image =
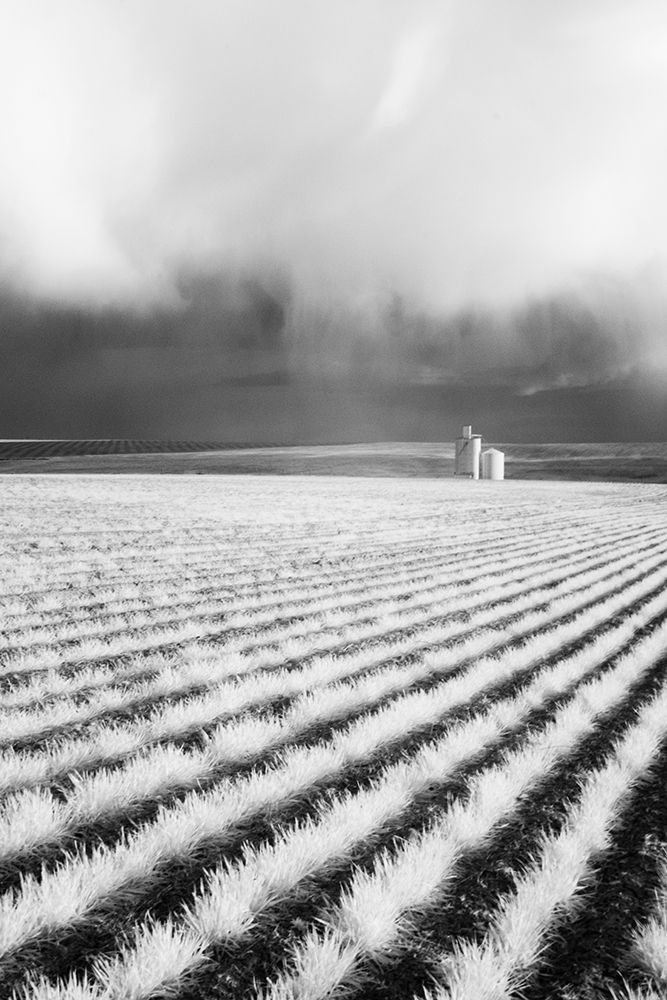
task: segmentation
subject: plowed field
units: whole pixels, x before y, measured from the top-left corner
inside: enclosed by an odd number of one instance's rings
[[[20,1000],[146,1000],[159,998],[441,1000],[658,998],[667,991],[667,486],[631,484],[262,476],[23,476],[0,480],[0,996]]]

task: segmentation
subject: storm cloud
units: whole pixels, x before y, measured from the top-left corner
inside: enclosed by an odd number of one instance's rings
[[[0,15],[0,99],[4,150],[0,162],[0,319],[4,341],[3,420],[32,434],[61,409],[66,432],[100,433],[174,432],[174,413],[194,394],[211,399],[187,425],[202,436],[216,433],[211,414],[252,385],[286,397],[286,437],[314,380],[357,394],[363,427],[386,433],[374,401],[398,389],[504,391],[518,400],[553,391],[590,391],[667,377],[665,318],[667,132],[661,122],[667,89],[667,12],[660,0],[561,0],[339,0],[223,0],[135,0],[7,0]],[[48,385],[49,413],[34,423]]]

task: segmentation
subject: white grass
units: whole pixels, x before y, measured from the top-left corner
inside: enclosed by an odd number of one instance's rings
[[[231,715],[251,705],[269,701],[281,694],[288,695],[302,686],[299,677],[289,673],[268,678],[251,679],[233,686],[221,687],[216,671],[207,664],[194,664],[178,671],[168,669],[156,678],[119,691],[109,688],[95,693],[90,701],[71,705],[64,701],[43,710],[19,712],[3,720],[3,742],[20,739],[35,739],[56,727],[87,723],[112,711],[150,703],[157,697],[186,693],[193,687],[215,687],[215,693],[183,706],[179,703],[159,713],[161,722],[176,717],[182,727],[185,719],[193,719],[193,705],[196,719],[198,712],[205,713],[207,701],[215,707],[224,702],[227,710],[224,714]],[[582,572],[579,582],[587,587],[586,598],[590,600],[602,593],[623,586],[626,579],[635,573],[634,555],[618,561],[619,566],[629,563],[631,568],[609,577],[607,570]],[[563,585],[531,591],[529,602],[538,604],[545,599],[553,598],[564,592],[572,592],[573,584],[569,581]],[[476,606],[465,597],[450,601],[449,606],[451,612]],[[660,549],[657,556],[642,561],[643,570],[649,574],[653,567],[662,563],[663,553]],[[639,591],[625,587],[635,597],[663,581],[659,573],[648,587],[643,581]],[[522,589],[508,585],[504,590],[506,596]],[[496,592],[487,590],[484,597],[493,601]],[[548,574],[540,574],[535,583],[541,583]],[[594,583],[601,575],[603,581],[598,584]],[[231,671],[223,666],[223,675]],[[504,588],[497,588],[501,595]]]
[[[518,566],[522,569],[513,576],[512,583],[488,587],[494,576],[480,574],[471,584],[458,585],[446,576],[442,584],[427,574],[423,582],[415,585],[409,578],[383,586],[359,588],[358,596],[345,596],[345,591],[329,598],[307,599],[308,589],[291,593],[288,599],[255,607],[251,602],[238,602],[237,609],[216,604],[187,609],[181,616],[168,616],[163,624],[160,614],[141,621],[150,629],[132,634],[133,625],[130,620],[127,635],[121,621],[108,638],[103,632],[90,638],[74,639],[66,646],[28,647],[5,656],[0,673],[18,674],[48,669],[66,664],[111,657],[216,634],[222,630],[242,629],[247,630],[272,624],[276,618],[315,618],[331,610],[361,619],[370,609],[373,617],[419,608],[434,607],[447,600],[450,614],[454,610],[448,599],[452,596],[464,605],[466,595],[477,594],[481,600],[519,593],[560,580],[575,567],[604,560],[604,549],[598,554],[602,544],[599,538],[579,548],[570,544],[560,546],[560,554],[568,554],[567,568],[545,569],[552,561],[546,563],[542,553],[531,562],[510,558],[499,562],[505,580],[507,571]],[[633,547],[630,543],[619,547],[624,551]],[[552,551],[551,560],[558,554]]]
[[[27,792],[9,797],[0,809],[0,860],[38,845],[56,841],[78,825],[100,821],[177,788],[187,788],[212,776],[222,764],[239,763],[294,739],[320,721],[328,722],[405,688],[409,683],[433,675],[446,675],[469,656],[484,652],[484,637],[476,637],[445,652],[429,654],[409,666],[389,670],[346,685],[338,684],[317,694],[316,689],[372,663],[378,654],[352,657],[354,666],[343,658],[332,662],[328,676],[321,663],[287,675],[282,683],[301,681],[302,694],[280,720],[246,720],[217,729],[204,752],[190,754],[163,746],[137,759],[124,768],[75,779],[73,791],[57,802],[51,795]],[[461,677],[432,693],[401,699],[402,735],[408,734],[409,719],[417,729],[435,721],[443,711],[479,694],[485,688],[522,673],[586,628],[602,622],[667,578],[667,573],[660,572],[568,622],[501,655],[479,661]],[[561,661],[561,667],[576,662],[589,671],[631,638],[635,631],[656,615],[667,611],[667,595],[661,594],[616,627],[600,635],[577,656]],[[526,631],[535,626],[535,615],[526,622]],[[384,739],[391,739],[393,730],[384,730]],[[391,656],[395,649],[382,651]]]
[[[634,952],[640,965],[654,980],[656,989],[667,990],[667,851],[663,846],[660,880],[656,890],[654,912],[647,922],[638,928],[634,936]]]
[[[24,943],[47,928],[51,931],[67,923],[79,921],[108,895],[119,892],[140,880],[149,881],[158,865],[191,854],[199,842],[215,837],[223,840],[237,824],[263,808],[273,808],[334,775],[354,760],[363,760],[380,745],[400,733],[410,732],[411,725],[422,727],[447,709],[470,699],[481,687],[496,680],[494,662],[482,663],[461,678],[454,679],[434,692],[412,699],[412,714],[405,698],[377,716],[366,718],[318,748],[297,748],[286,753],[282,764],[238,782],[225,782],[206,794],[191,794],[171,809],[162,810],[157,821],[133,835],[115,849],[97,849],[84,858],[76,858],[38,879],[31,877],[25,879],[18,894],[12,893],[0,898],[0,955]]]
[[[472,996],[485,1000],[507,1000],[527,984],[538,961],[551,925],[585,900],[587,881],[593,873],[596,858],[609,847],[611,829],[625,800],[636,783],[647,775],[667,732],[667,690],[663,692],[641,710],[639,722],[615,747],[610,761],[586,777],[580,798],[570,810],[563,828],[557,835],[544,838],[538,857],[532,867],[518,878],[514,893],[501,901],[498,914],[482,944],[467,943],[459,945],[454,956],[443,959],[443,985],[432,994],[434,1000],[467,1000]],[[651,937],[649,929],[649,970],[665,984],[667,968],[664,936],[661,942]]]
[[[0,992],[17,1000],[149,1000],[176,995],[186,982],[204,996],[238,980],[241,993],[266,1000],[363,995],[365,982],[385,983],[401,950],[415,946],[414,919],[446,897],[462,858],[483,845],[615,709],[632,701],[634,688],[665,653],[667,642],[667,496],[664,486],[212,477],[27,477],[0,480],[0,848]],[[633,784],[650,778],[663,724],[658,713],[651,736],[646,705],[608,757],[587,768],[560,835],[536,820],[537,855],[511,857],[516,884],[472,940],[453,937],[443,949],[438,989],[443,996],[516,997],[543,960],[543,949],[570,908],[589,906],[586,887]],[[663,994],[664,906],[658,895],[642,927],[629,919],[621,971],[608,991],[611,996],[629,962],[644,970],[647,996]],[[98,952],[71,954],[58,943],[77,928],[83,942],[93,927],[104,934]],[[297,904],[301,915],[282,944],[272,921]],[[264,932],[272,941],[272,965],[246,966],[242,956],[258,955]],[[192,869],[191,883],[175,896],[169,872],[182,861]],[[341,885],[315,906],[312,882],[334,874]],[[149,907],[160,891],[161,918],[132,919],[135,903]],[[478,771],[455,796],[460,770],[474,764]],[[547,709],[553,721],[532,724],[533,712]],[[511,748],[498,758],[497,743],[511,737]],[[86,841],[99,828],[108,845]],[[429,812],[414,813],[426,794]]]
[[[282,720],[249,721],[223,728],[213,735],[206,753],[192,755],[161,748],[121,770],[76,780],[74,790],[63,802],[55,802],[50,795],[25,797],[27,818],[20,822],[20,795],[10,798],[7,815],[0,811],[0,858],[32,845],[57,839],[77,824],[99,820],[105,814],[117,812],[176,787],[186,787],[210,776],[221,763],[240,760],[291,740],[318,721],[325,721],[359,708],[428,675],[447,673],[468,656],[483,652],[485,644],[483,636],[476,637],[441,654],[430,654],[407,667],[391,670],[350,685],[339,685],[316,696],[316,688],[377,662],[377,653],[340,659],[327,664],[318,663],[278,678],[278,690],[287,691],[289,682],[304,692]],[[470,695],[487,685],[520,672],[573,637],[580,635],[583,626],[590,628],[651,589],[665,576],[658,573],[567,623],[499,657],[477,663],[473,670],[430,697],[417,696],[413,701],[428,704],[429,715],[422,716],[422,725],[445,707],[457,703],[457,689]],[[598,639],[587,654],[594,663],[596,655],[606,655],[633,635],[633,631],[665,608],[662,595],[647,604],[642,611]],[[528,631],[540,621],[540,614],[529,616],[523,630]],[[391,655],[402,649],[399,643],[395,649],[382,649],[383,655]],[[38,822],[38,803],[42,806]]]
[[[470,555],[465,561],[465,582],[469,585],[477,581],[480,588],[501,569],[505,573],[517,567],[530,568],[548,556],[566,558],[569,567],[577,552],[589,550],[601,555],[605,549],[617,553],[630,550],[636,541],[626,539],[627,527],[623,525],[624,530],[605,537],[604,545],[598,536],[587,545],[582,544],[583,540],[575,535],[569,537],[561,532],[552,534],[558,540],[555,545],[547,545],[547,538],[541,539],[537,546],[514,548],[511,561],[504,552],[497,563],[489,562],[487,553],[481,556]],[[102,621],[108,622],[111,616],[106,613],[104,619],[93,617],[82,626],[72,624],[74,620],[70,614],[67,620],[66,630],[51,626],[29,633],[23,623],[19,634],[21,638],[19,659],[41,642],[53,645],[65,639],[69,641],[91,635],[99,637],[106,632],[117,630],[120,626],[129,629],[145,624],[158,625],[161,619],[154,611],[164,606],[153,601],[150,613],[140,620],[128,613],[122,619],[117,617],[107,629],[102,627]],[[448,583],[457,583],[461,570],[442,563],[442,556],[435,560],[423,557],[418,564],[420,572],[409,575],[395,558],[388,571],[379,573],[374,566],[359,571],[359,576],[365,576],[364,586],[356,590],[368,594],[367,576],[372,571],[374,582],[386,575],[392,581],[399,583],[401,589],[414,589],[414,581],[432,578],[436,569],[440,577],[439,585],[444,586]],[[190,617],[199,613],[195,596],[192,603],[181,600],[168,606],[189,613]],[[9,622],[5,621],[5,638],[0,644],[12,648],[15,661],[16,648],[12,634],[6,630]],[[340,592],[345,592],[350,576],[340,578],[340,574],[331,582]],[[298,593],[312,594],[313,589],[323,589],[311,585],[307,591],[286,590],[281,592],[294,596]],[[227,611],[233,610],[234,603],[220,604]],[[108,612],[112,605],[106,601],[104,610]],[[119,612],[125,607],[122,603],[115,606]],[[262,594],[254,588],[254,599]],[[6,658],[6,663],[10,666],[14,660]],[[647,536],[645,543],[650,544],[651,539]],[[376,590],[375,597],[382,593]]]
[[[313,655],[313,636],[311,627],[281,626],[264,631],[259,637],[249,632],[247,636],[227,641],[222,645],[215,643],[192,645],[185,655],[154,654],[148,657],[143,656],[112,668],[92,666],[80,668],[71,677],[53,669],[40,676],[29,674],[27,683],[20,679],[4,692],[0,706],[0,717],[28,707],[37,702],[60,700],[108,687],[119,680],[125,685],[135,677],[182,668],[185,659],[185,676],[192,664],[202,658],[219,663],[220,677],[236,672],[244,673],[253,668],[248,654],[259,647],[261,651],[252,654],[254,666],[278,667],[283,659]],[[380,636],[392,627],[399,629],[406,622],[385,614],[381,620],[381,629],[376,625],[351,626],[347,615],[331,615],[326,616],[327,626],[318,630],[317,647],[321,650],[334,647],[344,641],[362,641]],[[441,626],[435,629],[424,628],[412,642],[413,647],[445,638],[449,631]],[[390,643],[385,648],[388,655],[396,655],[398,644]],[[403,640],[402,652],[409,648],[409,641]],[[344,626],[344,632],[336,628],[336,619]],[[449,633],[455,636],[457,626],[450,626]],[[234,654],[246,654],[235,661]],[[199,683],[193,678],[192,685]]]
[[[455,808],[429,832],[411,842],[396,859],[384,854],[375,873],[354,878],[346,900],[331,918],[323,934],[312,932],[294,961],[298,972],[279,981],[270,994],[271,998],[324,997],[334,981],[335,969],[345,968],[345,977],[355,976],[359,963],[390,947],[400,934],[402,912],[428,904],[462,852],[483,840],[498,821],[513,808],[520,795],[545,776],[563,754],[591,729],[597,716],[618,702],[667,645],[667,625],[622,658],[613,672],[585,685],[545,732],[511,755],[504,766],[494,767],[473,782],[470,802]],[[276,901],[305,876],[341,856],[406,806],[421,787],[446,778],[448,771],[520,719],[520,715],[573,682],[591,656],[585,652],[538,679],[517,706],[511,699],[486,716],[456,730],[440,744],[422,751],[413,765],[399,765],[367,793],[341,799],[315,823],[307,823],[260,852],[248,852],[242,866],[217,872],[190,917],[190,945],[198,963],[203,956],[203,943],[247,932],[258,910]],[[105,888],[109,888],[107,863],[96,871],[88,865],[85,878],[71,869],[66,878],[58,877],[60,901],[68,893],[70,920],[82,914],[78,897],[84,886],[106,874]],[[14,909],[8,924],[24,926],[53,901],[30,893],[29,899]],[[113,991],[115,981],[125,982],[125,967],[134,964],[133,951],[114,961],[103,978],[109,996],[123,996]],[[155,928],[154,966],[170,927],[181,942],[183,929],[170,923]],[[283,795],[295,793],[294,774],[298,751],[279,784]],[[300,780],[318,778],[312,754],[300,761]],[[152,931],[144,933],[137,944],[144,965]],[[200,807],[195,811],[202,831],[213,832]],[[57,916],[62,919],[62,901]],[[182,833],[177,842],[183,847]]]
[[[73,599],[71,591],[64,591],[69,599],[65,606],[50,594],[30,603],[33,610],[15,605],[13,614],[7,605],[2,607],[4,626],[0,650],[13,646],[19,639],[21,645],[28,645],[28,639],[40,636],[50,642],[60,637],[55,628],[61,624],[70,627],[75,623],[85,623],[79,634],[94,630],[114,615],[193,605],[208,593],[226,591],[230,599],[246,591],[255,601],[263,596],[284,593],[297,584],[309,583],[309,592],[326,589],[332,585],[344,586],[372,575],[374,580],[397,577],[411,570],[464,570],[466,578],[480,565],[488,574],[493,553],[505,554],[506,542],[485,546],[485,555],[479,556],[478,544],[468,546],[430,545],[417,553],[413,544],[404,549],[398,544],[365,559],[357,557],[346,566],[333,558],[335,552],[329,552],[330,568],[319,566],[301,569],[299,573],[285,573],[278,562],[272,572],[234,573],[225,589],[217,561],[198,567],[200,576],[168,588],[159,578],[155,583],[144,577],[142,587],[119,585],[96,591],[93,606],[82,605]],[[549,539],[554,539],[562,551],[564,542],[576,543],[584,540],[579,531],[569,531],[562,525],[552,525],[543,538],[534,539],[513,548],[513,555],[544,553]],[[620,541],[627,533],[627,526],[619,519],[616,532]],[[39,633],[28,632],[32,628],[39,629]]]
[[[497,823],[515,807],[520,797],[547,776],[557,761],[591,730],[596,716],[608,710],[617,700],[621,700],[629,685],[654,661],[656,652],[664,652],[667,639],[667,627],[623,658],[615,673],[585,685],[545,731],[515,753],[508,755],[506,763],[486,771],[472,783],[468,802],[456,805],[426,833],[413,838],[395,855],[383,853],[372,872],[356,874],[338,907],[323,921],[323,930],[312,928],[294,957],[292,971],[278,978],[266,993],[267,1000],[315,1000],[359,975],[360,967],[396,946],[404,929],[406,913],[425,908],[446,891],[446,884],[463,852],[482,845]],[[649,733],[647,745],[657,751],[658,735],[667,732],[667,692],[642,715],[642,721],[628,736],[629,745],[644,747],[644,736]],[[325,955],[331,956],[331,968],[325,964]]]
[[[454,727],[443,739],[422,749],[412,760],[391,767],[366,790],[338,798],[333,805],[322,808],[316,820],[308,820],[279,835],[270,846],[245,851],[242,862],[220,868],[207,877],[204,889],[184,916],[195,966],[205,957],[204,947],[248,935],[263,910],[294,895],[300,882],[340,863],[360,842],[369,841],[388,822],[408,809],[413,798],[426,788],[441,784],[463,763],[472,758],[507,731],[517,728],[526,714],[567,689],[595,666],[592,657],[579,654],[544,672],[516,699],[507,699],[470,722]],[[144,927],[139,933],[132,949],[126,949],[112,962],[98,967],[98,979],[104,987],[104,997],[122,998],[122,985],[130,978],[137,985],[140,981],[140,967],[146,965],[146,956],[152,953],[151,976],[136,997],[147,997],[158,982],[162,988],[172,985],[169,969],[161,982],[156,974],[168,935],[173,934],[176,947],[184,941],[184,926],[172,920],[160,925]],[[301,970],[296,991],[285,995],[301,996],[301,977],[316,982],[321,978],[327,989],[341,985],[336,976],[354,957],[350,940],[346,940],[338,954],[333,947],[334,937],[325,935],[310,972],[306,972],[308,962],[299,955],[295,961]],[[616,669],[620,681],[615,691],[622,698],[624,686],[637,679],[636,669],[629,672],[626,660]],[[586,705],[606,679],[587,686],[579,697],[579,705]],[[662,648],[667,648],[667,627],[661,636]],[[571,708],[562,713],[572,719],[575,715]],[[581,736],[581,730],[572,731],[574,739]],[[365,916],[374,913],[372,903]],[[566,752],[569,747],[561,745],[560,752]],[[651,640],[651,654],[657,645]]]

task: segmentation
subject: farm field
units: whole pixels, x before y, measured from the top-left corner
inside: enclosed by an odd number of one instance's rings
[[[192,442],[110,440],[94,441],[0,441],[0,474],[50,473],[89,474],[201,474],[316,475],[441,478],[454,476],[454,442],[413,442],[397,441],[348,444],[269,446],[218,445]],[[667,482],[667,444],[658,442],[628,443],[611,442],[578,444],[517,444],[497,442],[493,445],[505,451],[506,478],[550,480]]]
[[[251,1000],[576,1000],[655,1000],[667,994],[667,487],[657,484],[285,476],[69,476],[13,475],[0,479],[0,997],[15,1000]]]

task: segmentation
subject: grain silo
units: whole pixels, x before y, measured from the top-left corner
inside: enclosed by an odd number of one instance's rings
[[[481,435],[473,434],[471,425],[463,425],[461,435],[456,441],[455,450],[455,475],[478,479],[479,475],[481,447]]]
[[[482,454],[482,478],[492,480],[504,480],[504,453],[491,447]]]

